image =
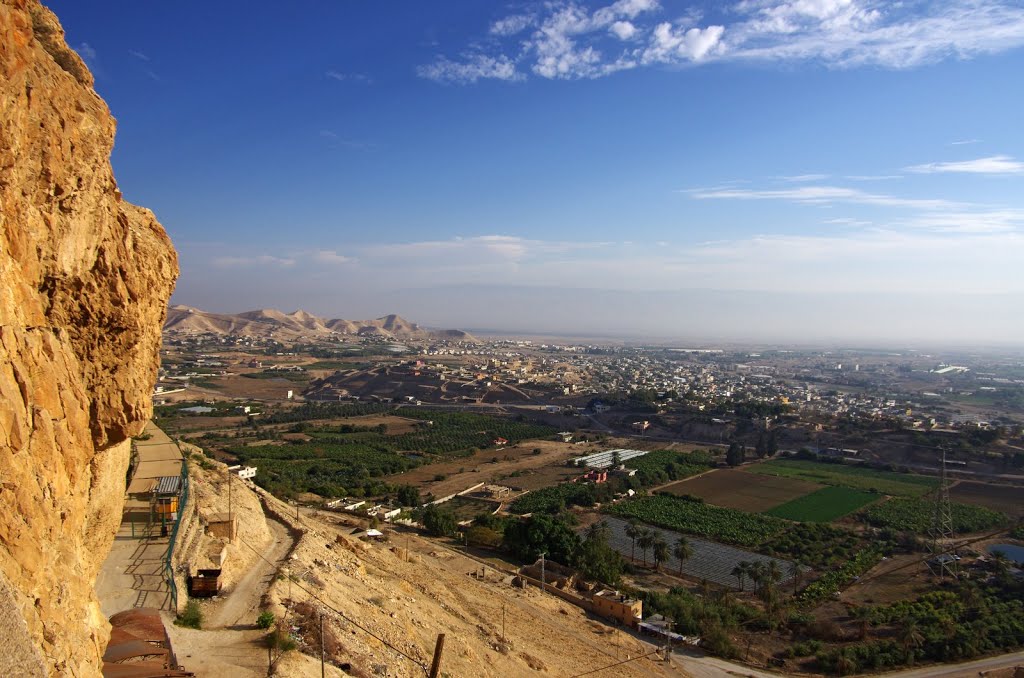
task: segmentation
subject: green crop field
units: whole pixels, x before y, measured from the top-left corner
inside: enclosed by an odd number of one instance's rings
[[[783,531],[790,524],[776,517],[760,514],[751,514],[732,509],[723,508],[675,496],[657,495],[641,497],[613,505],[607,509],[608,513],[626,518],[632,517],[644,522],[682,532],[742,546],[752,547]]]
[[[863,519],[873,526],[925,534],[931,524],[934,511],[934,502],[913,498],[894,498],[869,508],[863,515]],[[951,503],[953,528],[956,533],[967,533],[976,532],[1004,525],[1009,521],[1005,514],[978,506],[955,503]]]
[[[823,484],[897,496],[919,497],[933,490],[938,484],[937,479],[925,476],[878,470],[866,467],[804,460],[780,459],[749,466],[744,469],[752,473],[797,478]]]
[[[879,499],[880,495],[846,487],[829,486],[790,501],[766,512],[767,514],[786,519],[801,522],[828,522],[842,517],[863,507]]]

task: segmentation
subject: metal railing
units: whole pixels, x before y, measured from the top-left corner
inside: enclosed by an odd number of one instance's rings
[[[164,573],[167,580],[172,609],[176,614],[178,611],[178,592],[174,574],[173,557],[175,545],[182,521],[182,517],[189,499],[189,482],[188,463],[183,454],[182,457],[181,486],[180,486],[177,516],[170,533],[164,566]]]

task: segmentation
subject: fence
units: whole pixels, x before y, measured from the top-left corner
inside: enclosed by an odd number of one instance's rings
[[[189,500],[189,482],[188,463],[183,454],[182,460],[181,481],[181,488],[179,493],[178,516],[173,525],[170,535],[164,563],[164,573],[168,583],[172,610],[178,613],[178,593],[177,584],[174,577],[173,554],[178,535],[179,529],[182,523],[181,517]]]

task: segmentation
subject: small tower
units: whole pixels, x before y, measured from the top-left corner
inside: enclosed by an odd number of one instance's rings
[[[946,458],[946,448],[942,448],[940,484],[936,491],[932,521],[928,533],[929,540],[928,547],[931,554],[928,564],[933,573],[943,578],[948,574],[954,578],[958,577],[958,561],[953,544],[954,534],[952,511],[948,484]]]

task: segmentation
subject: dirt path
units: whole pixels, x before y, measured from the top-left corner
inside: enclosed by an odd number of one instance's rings
[[[226,598],[219,602],[216,609],[210,616],[210,628],[217,629],[224,628],[237,630],[251,627],[259,613],[263,596],[275,576],[279,565],[285,558],[295,543],[286,527],[268,514],[266,519],[274,540],[268,548]]]

